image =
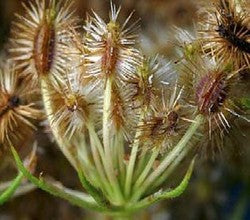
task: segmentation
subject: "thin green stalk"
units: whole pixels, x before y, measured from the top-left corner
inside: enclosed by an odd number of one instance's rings
[[[125,181],[125,177],[126,173],[125,172],[124,155],[125,155],[124,150],[124,140],[123,136],[121,132],[118,132],[118,133],[115,138],[115,143],[114,147],[117,148],[117,155],[116,155],[118,162],[119,175],[120,179],[120,183],[121,187],[123,185]]]
[[[24,176],[23,173],[19,173],[15,179],[14,179],[6,190],[0,194],[0,205],[4,204],[7,201],[11,198],[17,189],[20,185]]]
[[[141,136],[141,129],[137,128],[136,134],[135,135],[134,142],[131,148],[132,149],[131,152],[129,162],[127,169],[125,183],[125,196],[127,199],[130,195],[132,184],[132,180],[134,171],[135,163],[137,156],[140,143],[139,137]],[[141,123],[143,116],[143,114],[141,114],[141,116],[139,120],[139,123]]]
[[[98,190],[94,187],[92,185],[87,179],[85,176],[85,174],[83,172],[79,171],[78,174],[80,180],[84,189],[91,195],[100,206],[104,206],[104,207],[108,206],[108,202],[105,198],[103,194],[100,190]]]
[[[155,183],[153,182],[159,178],[159,177],[169,166],[177,157],[186,146],[187,144],[193,136],[201,124],[204,118],[200,115],[198,115],[190,126],[186,133],[185,134],[174,148],[165,158],[157,168],[146,180],[138,190],[136,191],[131,200],[131,202],[136,202],[148,188],[151,185]]]
[[[150,192],[152,192],[165,181],[166,181],[166,180],[172,173],[180,163],[190,150],[191,150],[192,146],[193,145],[188,145],[188,146],[183,149],[183,150],[171,164],[167,170],[158,178],[150,188]]]
[[[98,205],[94,199],[90,196],[81,192],[70,190],[63,187],[57,187],[57,186],[47,182],[40,178],[39,179],[32,175],[24,166],[18,154],[14,148],[15,147],[11,147],[11,150],[15,160],[18,168],[27,179],[28,179],[34,184],[38,187],[54,196],[64,199],[68,201],[72,204],[78,206],[82,208],[86,208],[95,211],[97,211],[105,213],[110,213],[111,210],[103,206]]]
[[[138,160],[139,160],[135,169],[135,173],[134,176],[136,180],[143,171],[144,167],[145,167],[148,160],[147,160],[149,155],[148,154],[148,150],[147,148],[143,148],[141,153],[138,158]]]
[[[105,154],[104,161],[106,168],[107,176],[114,190],[115,194],[115,195],[118,199],[117,203],[123,203],[124,200],[121,191],[117,178],[115,174],[114,168],[112,164],[113,159],[112,158],[112,152],[111,150],[112,148],[110,140],[111,140],[110,133],[110,125],[111,109],[112,83],[112,79],[108,78],[106,82],[104,93],[103,115],[103,142],[104,150]]]
[[[86,144],[85,135],[83,134],[81,139],[75,144],[79,146],[81,146],[77,148],[77,153],[79,161],[79,166],[78,170],[82,170],[88,178],[92,184],[96,187],[100,187],[100,186],[102,183],[99,174],[95,165],[90,159],[87,145]]]
[[[132,204],[134,211],[137,210],[145,209],[147,207],[159,201],[172,198],[175,198],[179,196],[184,192],[188,185],[192,174],[195,161],[195,159],[193,159],[187,171],[185,176],[179,185],[175,188],[171,190],[164,191],[162,192],[156,193],[145,198],[139,202],[137,202],[136,205]]]
[[[159,154],[159,149],[153,149],[152,155],[151,156],[146,166],[141,174],[137,180],[134,187],[134,191],[136,191],[136,189],[140,187],[140,186],[143,182],[149,173],[152,168],[154,163],[156,159]]]

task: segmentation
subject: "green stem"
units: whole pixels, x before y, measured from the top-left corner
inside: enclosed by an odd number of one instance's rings
[[[147,148],[143,148],[141,153],[138,158],[139,162],[138,162],[135,170],[135,174],[134,175],[136,179],[138,178],[141,173],[142,173],[147,161],[149,155],[148,154],[148,150]]]
[[[115,138],[115,143],[114,147],[117,148],[117,155],[116,155],[118,162],[119,176],[120,180],[120,184],[122,187],[125,181],[125,177],[126,173],[125,172],[124,155],[124,140],[123,136],[121,132],[118,132],[118,133]]]
[[[92,153],[92,154],[97,171],[104,188],[110,196],[113,196],[112,190],[105,175],[105,170],[107,174],[107,168],[106,164],[104,160],[105,159],[104,152],[102,148],[101,143],[92,125],[87,125],[90,135],[90,142]],[[103,162],[104,166],[102,164]],[[100,187],[102,187],[101,184]],[[99,155],[98,153],[99,151]]]
[[[111,106],[112,86],[112,79],[108,78],[106,82],[104,93],[103,115],[103,143],[105,155],[105,157],[103,157],[104,161],[104,164],[106,167],[107,176],[114,190],[116,196],[118,200],[117,201],[117,205],[120,205],[124,201],[120,188],[117,178],[115,174],[114,168],[112,164],[112,153],[111,148],[112,150],[110,132],[111,128],[111,124],[110,120],[111,114]]]
[[[136,134],[135,135],[134,142],[131,148],[132,148],[130,156],[129,163],[127,169],[125,183],[125,197],[128,198],[130,194],[131,191],[132,181],[134,170],[135,163],[137,156],[138,151],[140,143],[139,137],[141,136],[141,129],[137,128]],[[142,113],[139,122],[140,124],[143,118],[143,114]]]
[[[108,207],[99,205],[96,202],[92,197],[81,192],[68,189],[64,187],[60,186],[59,187],[53,184],[49,183],[45,181],[41,178],[38,178],[32,175],[24,166],[18,154],[14,148],[15,147],[11,147],[11,150],[19,170],[26,178],[39,188],[47,192],[52,195],[66,200],[72,204],[85,209],[86,208],[90,210],[103,213],[111,216],[122,217],[120,216],[125,217],[130,215],[136,211],[138,211],[138,209],[133,207],[128,207],[124,206],[120,207],[112,206]]]
[[[145,208],[159,201],[172,198],[175,198],[179,196],[184,192],[188,185],[192,174],[195,161],[195,159],[194,158],[190,165],[186,174],[182,181],[177,187],[172,190],[165,191],[157,193],[156,193],[153,195],[147,197],[142,200],[135,205],[133,205],[134,212],[136,210],[146,209]]]
[[[80,180],[84,189],[91,195],[100,206],[104,206],[104,207],[108,205],[108,201],[105,198],[102,192],[98,190],[88,181],[83,172],[79,171],[78,174]]]
[[[42,179],[39,179],[34,176],[25,168],[14,147],[10,147],[18,168],[22,173],[22,174],[26,177],[34,184],[38,187],[54,196],[59,197],[68,201],[72,204],[83,208],[87,208],[91,210],[103,212],[109,211],[104,207],[100,206],[89,196],[79,192],[74,192],[74,195],[72,190],[66,190],[66,188],[60,187],[60,188],[56,186],[46,182]]]
[[[198,115],[185,134],[174,148],[165,158],[158,167],[146,180],[140,188],[136,191],[131,200],[132,202],[136,202],[142,195],[147,189],[150,185],[154,184],[154,181],[158,179],[159,177],[168,167],[178,156],[181,152],[186,146],[187,144],[193,136],[201,124],[204,118],[200,115]]]
[[[151,156],[148,162],[148,163],[139,177],[136,182],[134,187],[134,191],[136,191],[140,186],[143,182],[152,168],[153,164],[155,160],[159,154],[159,149],[153,149],[152,155]]]
[[[0,205],[4,204],[7,201],[11,198],[17,189],[20,185],[24,176],[23,173],[19,173],[16,178],[12,181],[10,185],[5,191],[1,193],[0,198]]]
[[[153,192],[155,189],[156,188],[160,186],[172,173],[180,163],[190,150],[191,150],[192,146],[190,145],[189,145],[183,149],[183,150],[171,164],[167,170],[156,180],[152,186],[151,188],[150,186],[150,192]]]

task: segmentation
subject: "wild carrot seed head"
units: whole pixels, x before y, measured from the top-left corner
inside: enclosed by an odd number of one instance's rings
[[[65,70],[64,68],[67,63],[68,56],[67,55],[67,31],[68,27],[73,27],[77,24],[77,20],[72,11],[72,2],[68,1],[61,1],[56,4],[54,0],[49,0],[47,5],[45,0],[39,1],[40,0],[35,0],[23,5],[25,12],[25,16],[17,15],[17,21],[14,23],[12,31],[12,38],[11,40],[12,44],[10,50],[12,59],[17,63],[16,68],[22,71],[22,74],[30,78],[32,83],[37,83],[40,76],[51,76],[52,82],[54,78],[61,78]]]
[[[203,50],[208,54],[216,57],[226,62],[230,61],[235,64],[235,69],[245,68],[249,69],[250,63],[250,34],[249,11],[247,4],[240,3],[241,1],[220,0],[213,5],[209,7],[205,7],[205,11],[200,13],[201,20],[199,24],[199,38],[202,43]]]
[[[22,146],[27,139],[31,136],[36,126],[32,123],[36,120],[41,119],[42,113],[38,108],[38,107],[33,99],[35,97],[34,94],[37,93],[37,89],[31,89],[26,86],[26,82],[22,79],[18,78],[18,74],[16,70],[14,65],[9,62],[1,66],[0,73],[0,142],[1,152],[5,148],[11,145],[18,147]]]

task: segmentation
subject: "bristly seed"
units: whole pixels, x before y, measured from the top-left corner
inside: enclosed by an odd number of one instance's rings
[[[55,48],[55,33],[54,26],[46,21],[41,25],[41,26],[37,32],[34,43],[34,49],[33,53],[35,62],[35,66],[37,71],[39,75],[43,75],[48,73],[50,70],[53,63],[54,52]]]
[[[244,36],[249,36],[250,34],[250,30],[248,30],[248,28],[239,24],[231,24],[228,26],[226,26],[222,24],[221,23],[218,27],[218,29],[216,30],[222,38],[224,38],[228,41],[234,46],[238,48],[242,51],[246,53],[250,53],[250,43],[245,40],[247,39],[241,38],[236,34],[244,33]]]
[[[225,77],[223,73],[218,73],[212,74],[210,73],[201,78],[196,88],[196,100],[198,107],[199,111],[203,114],[207,114],[216,113],[223,104],[226,99],[228,91],[228,88]]]

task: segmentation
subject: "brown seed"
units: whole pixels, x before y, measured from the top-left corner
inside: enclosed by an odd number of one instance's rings
[[[43,75],[48,73],[50,71],[53,61],[54,52],[55,46],[55,32],[53,24],[52,24],[45,20],[44,22],[38,30],[35,38],[34,45],[34,49],[33,53],[35,62],[35,66],[37,71],[39,75]]]

